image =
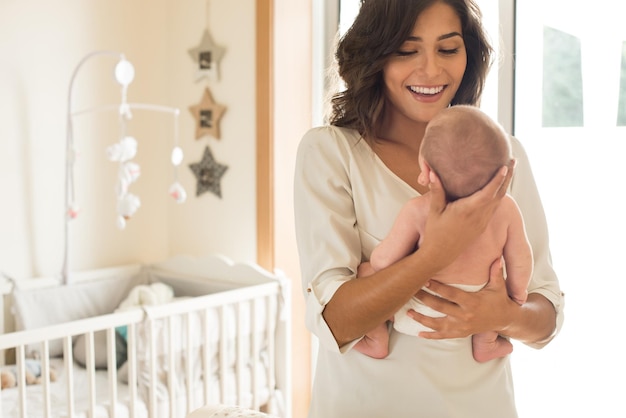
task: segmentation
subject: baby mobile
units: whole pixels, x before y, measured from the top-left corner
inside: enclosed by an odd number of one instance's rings
[[[219,126],[221,118],[226,108],[214,101],[209,86],[205,86],[200,102],[188,107],[195,121],[195,139],[197,140],[207,135],[216,139],[220,140],[220,131]],[[204,29],[199,45],[188,51],[196,66],[195,82],[205,79],[212,81],[219,81],[219,63],[226,50],[215,44],[208,30]],[[214,158],[208,144],[204,150],[202,158],[199,162],[190,164],[190,168],[197,180],[196,197],[208,191],[221,198],[221,190],[220,181],[228,167],[217,162]],[[209,5],[207,0],[207,14]]]
[[[85,56],[76,67],[71,78],[68,97],[66,155],[66,184],[65,251],[62,274],[63,284],[69,284],[69,222],[78,216],[80,209],[75,199],[74,184],[74,167],[77,155],[74,141],[73,120],[77,115],[114,110],[119,113],[120,133],[119,141],[106,148],[106,155],[110,161],[118,163],[117,179],[115,187],[115,193],[117,201],[116,208],[117,215],[116,220],[117,227],[122,230],[126,228],[126,223],[135,213],[141,205],[139,197],[129,191],[129,186],[138,179],[141,172],[139,164],[133,161],[137,153],[138,144],[135,138],[127,134],[127,124],[132,118],[132,110],[139,109],[167,113],[171,113],[173,117],[173,148],[170,159],[174,169],[174,180],[167,191],[177,203],[183,203],[186,199],[186,193],[178,180],[178,166],[182,163],[183,153],[178,141],[178,127],[179,109],[151,104],[131,103],[127,102],[127,90],[135,75],[134,67],[122,53],[110,51],[95,51]],[[114,77],[121,88],[121,97],[120,104],[100,106],[82,111],[74,111],[72,104],[72,92],[75,79],[79,70],[85,62],[94,57],[102,55],[112,55],[119,59],[114,69]]]

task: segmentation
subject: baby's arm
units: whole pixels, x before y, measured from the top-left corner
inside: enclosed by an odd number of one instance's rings
[[[375,272],[387,267],[416,250],[420,235],[420,226],[423,222],[419,223],[419,218],[427,214],[419,203],[419,197],[410,200],[403,206],[394,223],[387,237],[380,242],[373,251],[370,257],[371,266]]]
[[[507,205],[507,210],[510,216],[510,221],[507,233],[507,238],[503,252],[507,276],[506,283],[509,296],[520,305],[526,301],[528,294],[527,288],[532,276],[533,268],[533,259],[532,250],[525,229],[523,218],[518,206],[514,199],[509,196],[505,196],[503,200],[503,204]]]

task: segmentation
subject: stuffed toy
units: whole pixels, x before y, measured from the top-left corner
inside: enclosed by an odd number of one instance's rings
[[[42,381],[42,368],[40,363],[38,360],[30,359],[26,359],[25,364],[25,379],[27,385],[40,384]],[[18,383],[17,374],[17,367],[13,365],[2,368],[0,371],[1,389],[16,387]],[[56,381],[56,374],[55,370],[51,368],[50,371],[50,381]]]
[[[165,284],[160,282],[156,282],[149,285],[138,285],[131,289],[128,295],[119,305],[115,312],[126,311],[133,308],[147,305],[148,306],[163,304],[172,301],[174,297],[174,292],[171,286]]]

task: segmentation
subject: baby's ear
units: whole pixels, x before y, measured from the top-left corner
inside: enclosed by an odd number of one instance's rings
[[[430,183],[430,174],[431,170],[432,170],[430,166],[425,160],[421,159],[420,164],[421,171],[418,177],[418,183],[423,186],[428,186]]]

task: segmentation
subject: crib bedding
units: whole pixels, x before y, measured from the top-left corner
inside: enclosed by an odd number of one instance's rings
[[[241,266],[221,256],[212,256],[202,260],[176,258],[140,270],[138,283],[162,282],[173,288],[176,296],[171,302],[70,321],[60,324],[35,327],[43,335],[35,339],[32,332],[17,332],[12,335],[21,337],[12,343],[11,335],[0,335],[0,349],[4,355],[14,346],[28,355],[42,355],[42,346],[51,356],[50,363],[57,373],[57,380],[49,383],[51,417],[67,417],[68,369],[63,358],[72,358],[73,403],[74,417],[132,417],[130,400],[134,395],[135,417],[181,418],[191,411],[204,405],[222,403],[257,409],[264,407],[284,417],[289,417],[289,357],[287,351],[288,325],[286,280],[255,267]],[[45,416],[44,384],[25,387],[27,416]],[[2,390],[0,398],[0,417],[20,417],[20,391],[16,388]],[[113,357],[120,359],[120,328],[126,328],[127,360],[117,364]],[[90,371],[104,365],[105,370],[95,370],[93,400],[89,389]],[[77,340],[88,347],[82,357],[75,352]],[[115,386],[115,413],[111,414],[111,389]],[[116,371],[106,370],[106,365],[121,365]],[[22,295],[21,304],[33,303]],[[98,289],[109,288],[98,283]],[[130,287],[125,276],[126,289]]]
[[[253,408],[252,389],[253,380],[249,368],[237,379],[235,369],[230,369],[223,377],[213,374],[209,383],[209,403],[236,404],[246,408]],[[57,372],[57,380],[50,383],[51,397],[51,410],[54,417],[68,417],[67,394],[66,388],[67,376],[62,358],[51,359],[51,365]],[[86,369],[75,363],[73,376],[74,398],[74,418],[88,418],[90,414],[90,405],[88,391],[89,377]],[[98,370],[95,374],[96,401],[94,418],[108,418],[112,416],[108,375],[107,370]],[[32,385],[27,387],[26,396],[27,416],[44,416],[43,385]],[[17,388],[2,390],[1,414],[5,417],[19,417],[20,409]],[[128,386],[121,381],[117,388],[116,417],[130,417],[130,391]],[[158,390],[157,417],[168,417],[170,409],[167,390],[161,383]],[[192,408],[198,408],[205,404],[203,394],[203,382],[199,380],[195,384],[191,395],[193,399]],[[175,399],[176,416],[184,417],[186,413],[187,392],[179,391]],[[135,417],[140,418],[149,418],[147,396],[142,396],[135,404]],[[261,389],[258,394],[260,405],[269,402],[269,390]],[[243,397],[236,396],[238,384],[242,389]],[[225,397],[221,396],[221,381],[224,381]],[[259,366],[256,372],[263,376],[263,369]],[[265,379],[258,381],[262,389],[265,385]]]
[[[55,358],[50,360],[51,365],[56,371],[58,380],[50,383],[50,393],[51,408],[54,417],[68,417],[67,394],[66,390],[67,376],[62,358]],[[89,383],[88,372],[77,363],[74,364],[73,384],[75,397],[74,402],[75,418],[87,418],[89,414],[89,398],[86,389]],[[95,418],[108,418],[110,409],[108,378],[106,371],[97,371],[95,376],[96,390],[96,401]],[[43,385],[32,385],[27,387],[26,395],[27,416],[43,416],[44,406]],[[17,388],[2,390],[2,414],[6,417],[20,417],[20,408]],[[118,385],[118,401],[116,405],[116,416],[129,417],[129,389],[127,385]],[[137,418],[149,417],[145,403],[139,403],[136,407]]]

